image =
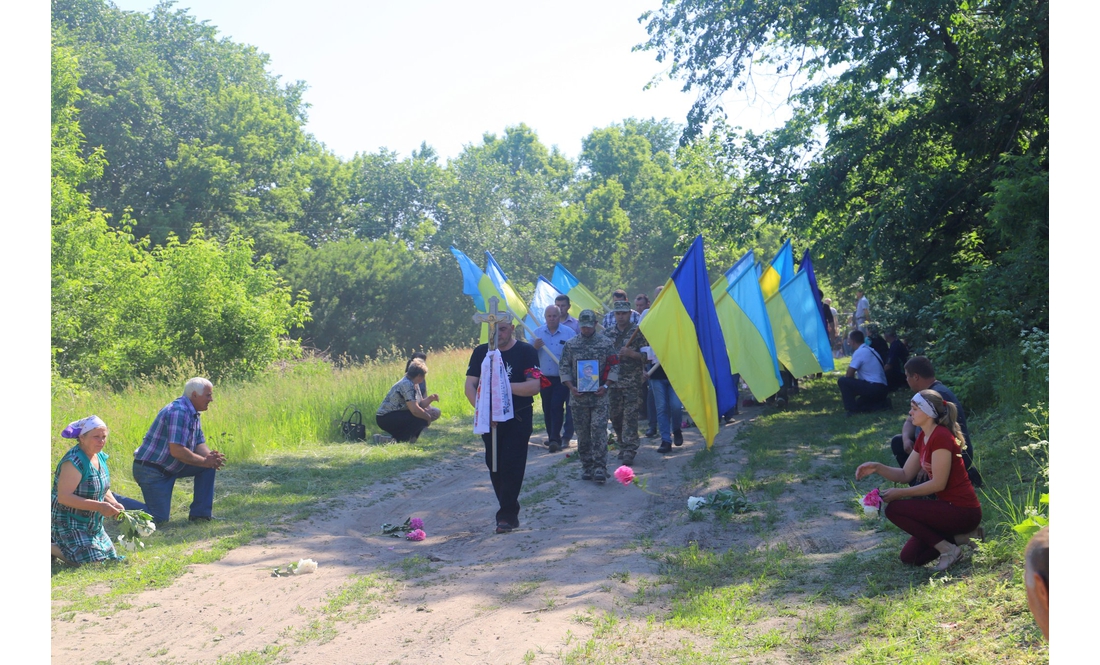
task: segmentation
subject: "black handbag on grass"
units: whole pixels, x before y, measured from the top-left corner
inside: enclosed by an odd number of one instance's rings
[[[342,421],[341,428],[345,441],[364,441],[366,438],[366,432],[361,412],[354,404],[346,407],[341,417]],[[348,409],[353,409],[351,415],[347,416]]]

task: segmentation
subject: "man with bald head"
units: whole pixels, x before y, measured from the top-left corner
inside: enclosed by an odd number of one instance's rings
[[[550,386],[541,390],[540,394],[548,440],[548,446],[551,453],[558,452],[568,444],[573,435],[572,415],[568,407],[569,389],[561,383],[558,363],[566,342],[577,334],[572,329],[561,324],[561,312],[558,306],[550,305],[545,308],[544,313],[545,325],[537,327],[534,333],[533,347],[539,352],[539,364],[543,374],[550,382]]]

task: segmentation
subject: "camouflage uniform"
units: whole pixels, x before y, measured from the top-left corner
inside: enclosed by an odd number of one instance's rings
[[[585,474],[593,473],[598,469],[606,471],[607,449],[606,424],[608,420],[608,397],[606,392],[602,397],[594,393],[583,393],[574,396],[571,392],[569,405],[572,411],[574,428],[577,436],[578,452]],[[561,381],[577,385],[577,360],[598,360],[600,377],[608,372],[606,380],[618,381],[617,367],[612,363],[617,351],[609,338],[595,332],[588,338],[581,332],[566,342],[563,349],[559,369]]]
[[[610,389],[609,412],[620,450],[618,458],[628,465],[632,464],[639,445],[639,436],[637,426],[639,415],[639,405],[645,391],[644,376],[644,353],[641,358],[636,359],[618,355],[618,379]],[[629,348],[640,353],[640,349],[649,343],[636,325],[632,324],[621,332],[616,325],[604,330],[602,334],[608,338],[617,355],[623,346],[627,346],[629,340]]]

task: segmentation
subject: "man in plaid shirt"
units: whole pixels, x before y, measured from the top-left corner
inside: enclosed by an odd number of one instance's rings
[[[208,521],[212,519],[212,509],[216,471],[224,465],[226,460],[223,454],[207,447],[200,420],[200,413],[206,410],[213,400],[211,381],[196,376],[185,383],[184,395],[162,408],[134,454],[133,477],[142,490],[148,510],[157,524],[168,522],[174,485],[177,478],[194,477],[194,492],[189,514],[190,521]]]

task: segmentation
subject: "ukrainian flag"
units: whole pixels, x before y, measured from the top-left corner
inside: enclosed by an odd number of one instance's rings
[[[451,245],[450,250],[457,260],[463,277],[463,293],[473,298],[476,310],[481,313],[487,313],[489,298],[495,296],[499,297],[497,290],[488,276],[470,259],[461,251]],[[480,338],[481,343],[487,342],[488,338],[487,324],[482,324]]]
[[[765,300],[770,299],[779,289],[793,278],[795,273],[793,254],[789,238],[773,259],[770,266],[764,270],[760,278],[761,289]]]
[[[545,324],[544,314],[547,307],[555,305],[555,299],[560,293],[544,276],[539,275],[535,287],[535,292],[528,310],[526,324],[531,331]]]
[[[756,398],[762,400],[778,392],[781,383],[772,328],[759,282],[755,273],[753,252],[749,251],[715,283],[713,290],[716,311],[720,322],[732,371],[740,374]]]
[[[776,353],[780,362],[796,377],[830,371],[834,368],[831,350],[822,358],[818,359],[823,339],[827,349],[828,340],[813,298],[811,294],[807,271],[800,271],[774,295],[766,301],[767,311],[773,327]]]
[[[505,302],[507,309],[515,318],[515,324],[518,328],[529,314],[524,301],[507,282],[506,278],[501,268],[489,251],[486,251],[487,262],[486,273]]]
[[[812,347],[816,356],[823,368],[828,363],[832,362],[832,350],[830,342],[822,303],[820,299],[818,286],[810,253],[808,249],[804,251],[802,260],[799,266],[799,272],[807,272],[809,285],[814,305],[821,323],[821,333],[818,338],[817,346]]]
[[[599,315],[607,309],[604,304],[559,262],[555,266],[551,280],[552,285],[560,292],[568,296],[571,304],[571,315],[576,317],[582,309],[591,309]]]
[[[703,240],[701,234],[695,240],[639,326],[660,361],[674,390],[697,425],[709,448],[718,432],[720,415],[734,407],[736,395],[722,331],[712,296],[704,258]]]

